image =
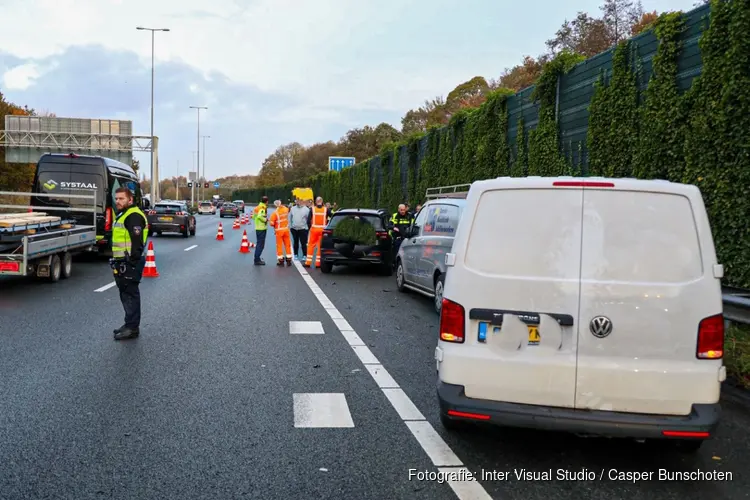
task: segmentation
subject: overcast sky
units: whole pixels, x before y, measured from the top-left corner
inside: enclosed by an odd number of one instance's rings
[[[191,105],[209,106],[201,115],[201,134],[212,136],[206,140],[206,177],[257,173],[263,159],[279,145],[296,140],[304,144],[341,138],[348,129],[385,121],[399,128],[403,113],[477,75],[495,79],[505,68],[517,64],[525,54],[538,55],[566,17],[571,19],[579,9],[598,15],[599,0],[506,2],[495,0],[173,0],[0,0],[0,89],[10,101],[66,117],[132,120],[136,135],[149,135],[151,33],[135,30],[136,26],[171,28],[169,33],[156,33],[155,135],[160,136],[160,162],[162,177],[186,172],[194,162],[191,152],[196,150],[197,116]],[[645,10],[692,10],[693,0],[643,0]],[[136,154],[148,171],[148,153]]]

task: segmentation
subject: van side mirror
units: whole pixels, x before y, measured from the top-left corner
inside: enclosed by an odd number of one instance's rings
[[[407,237],[414,237],[418,236],[420,232],[420,228],[418,225],[414,224],[411,225],[409,232],[409,236]]]

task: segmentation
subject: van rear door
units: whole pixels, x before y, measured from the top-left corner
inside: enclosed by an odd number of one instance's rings
[[[440,378],[443,382],[464,385],[466,397],[508,402],[573,408],[575,392],[581,232],[582,190],[553,188],[549,179],[530,178],[526,179],[496,179],[477,182],[472,186],[453,246],[456,264],[446,272],[445,298],[466,308],[465,339],[462,343],[439,342],[445,354],[440,365]]]
[[[703,319],[722,313],[720,281],[713,276],[716,259],[711,232],[700,192],[695,187],[658,181],[615,180],[611,188],[584,188],[580,321],[578,327],[578,370],[575,408],[654,414],[687,415],[693,403],[715,403],[719,400],[721,360],[697,359],[698,328]]]

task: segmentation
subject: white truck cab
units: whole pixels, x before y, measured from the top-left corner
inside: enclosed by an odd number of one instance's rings
[[[490,179],[472,184],[451,252],[446,257],[447,270],[436,357],[441,420],[446,428],[453,428],[463,420],[638,439],[677,439],[677,446],[693,452],[718,426],[720,388],[726,372],[722,365],[724,334],[720,280],[724,270],[718,265],[705,205],[698,187],[656,180],[528,177]]]

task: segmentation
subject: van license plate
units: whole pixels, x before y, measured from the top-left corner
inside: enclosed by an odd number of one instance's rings
[[[159,220],[163,222],[172,222],[173,220],[173,218],[171,217],[160,217]]]

